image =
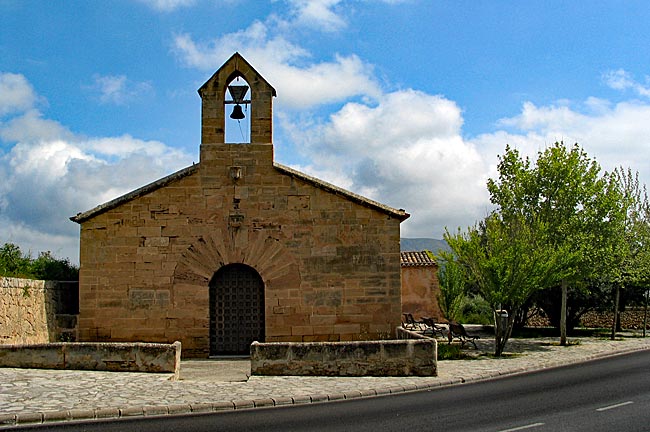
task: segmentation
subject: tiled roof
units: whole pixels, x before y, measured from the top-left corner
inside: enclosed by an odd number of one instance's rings
[[[425,251],[407,251],[400,253],[400,263],[402,267],[415,267],[436,266],[436,261]]]

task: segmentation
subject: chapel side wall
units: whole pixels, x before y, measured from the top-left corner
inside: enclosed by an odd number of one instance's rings
[[[417,319],[424,317],[431,317],[441,321],[445,318],[440,308],[438,299],[441,292],[437,276],[438,265],[431,266],[405,266],[401,268],[402,278],[402,313],[410,313]]]

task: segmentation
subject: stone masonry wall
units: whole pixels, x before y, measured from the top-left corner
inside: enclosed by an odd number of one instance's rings
[[[53,302],[53,291],[50,283],[40,280],[34,280],[0,277],[0,344],[23,344],[46,343],[52,341],[55,336],[55,312]]]
[[[78,286],[77,281],[71,282],[48,281],[0,277],[0,344],[26,344],[65,341],[73,341],[77,340]]]
[[[401,317],[399,245],[399,220],[294,176],[273,165],[273,147],[269,144],[229,145],[203,145],[200,166],[195,173],[97,215],[82,223],[80,259],[80,339],[88,341],[107,341],[182,342],[185,356],[207,356],[209,347],[209,280],[222,265],[243,262],[257,270],[265,284],[265,341],[339,341],[390,338]],[[237,181],[231,177],[232,167],[237,167],[242,175]]]

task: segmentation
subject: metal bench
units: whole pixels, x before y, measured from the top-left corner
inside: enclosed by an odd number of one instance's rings
[[[403,313],[403,319],[402,326],[404,329],[421,332],[425,330],[426,328],[425,324],[421,321],[416,321],[411,313]]]
[[[477,345],[474,341],[481,338],[477,336],[470,336],[467,332],[463,325],[454,321],[450,321],[449,325],[448,340],[450,345],[454,337],[459,340],[462,349],[467,342],[473,344],[474,348],[477,349]]]
[[[435,318],[422,317],[422,321],[426,327],[424,331],[423,330],[423,335],[429,335],[435,338],[436,334],[440,334],[441,337],[445,338],[445,331],[447,331],[446,327],[439,325],[438,324]]]

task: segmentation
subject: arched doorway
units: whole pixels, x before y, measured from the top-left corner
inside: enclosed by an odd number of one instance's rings
[[[249,266],[242,264],[229,264],[219,269],[212,278],[209,284],[210,300],[210,355],[250,354],[249,348],[252,341],[264,341],[264,329],[265,325],[264,310],[264,282],[256,270]]]

